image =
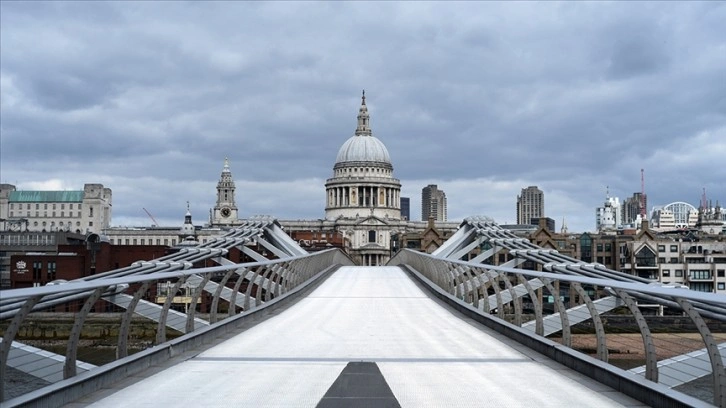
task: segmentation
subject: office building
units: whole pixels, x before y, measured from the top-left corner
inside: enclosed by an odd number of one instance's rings
[[[647,196],[639,192],[635,192],[632,197],[626,199],[623,203],[621,209],[621,220],[623,225],[639,225],[641,221],[640,216],[642,207],[647,209]]]
[[[521,190],[521,194],[517,198],[517,224],[530,224],[533,218],[541,218],[545,216],[544,197],[543,192],[535,186],[530,186]]]
[[[410,220],[410,198],[408,197],[401,197],[401,218],[404,220]]]
[[[422,221],[426,221],[431,218],[436,221],[447,221],[447,209],[446,196],[444,191],[438,189],[437,185],[432,185],[425,186],[422,190],[422,209],[421,211]]]

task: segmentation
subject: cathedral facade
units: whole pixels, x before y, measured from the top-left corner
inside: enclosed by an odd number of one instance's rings
[[[397,239],[399,234],[406,230],[406,222],[401,220],[400,199],[401,183],[393,175],[393,166],[387,149],[383,143],[373,135],[370,125],[370,118],[363,93],[361,104],[357,118],[357,125],[354,135],[344,142],[339,151],[333,169],[333,177],[326,181],[326,196],[325,219],[333,222],[334,231],[341,231],[349,255],[358,263],[364,265],[382,265],[390,258],[391,252],[397,248]]]

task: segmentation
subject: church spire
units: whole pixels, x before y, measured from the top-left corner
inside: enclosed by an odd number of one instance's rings
[[[357,136],[371,136],[371,130],[369,124],[369,115],[367,109],[366,103],[365,90],[363,90],[362,95],[362,100],[361,105],[357,119],[358,119],[358,123],[357,128],[355,134]]]

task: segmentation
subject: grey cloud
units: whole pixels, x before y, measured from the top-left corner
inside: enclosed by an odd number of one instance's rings
[[[238,200],[251,212],[294,218],[323,216],[323,179],[330,177],[337,149],[354,132],[361,89],[366,87],[373,131],[388,147],[398,179],[450,183],[456,212],[509,214],[519,188],[537,183],[561,209],[567,201],[578,214],[558,214],[581,222],[570,229],[592,228],[591,212],[604,198],[605,186],[623,199],[639,189],[639,170],[645,166],[651,204],[690,199],[704,187],[724,195],[724,171],[711,165],[723,143],[726,107],[723,5],[711,3],[252,3],[130,3],[0,2],[0,73],[2,77],[2,182],[30,183],[56,176],[87,183],[92,173],[115,190],[114,220],[139,218],[138,202],[148,202],[159,219],[181,219],[185,200],[193,201],[195,220],[213,203],[215,186],[225,156],[230,158],[238,187]],[[492,191],[463,196],[467,182]],[[321,184],[294,191],[294,180],[306,185],[317,179]],[[44,157],[30,168],[28,157]]]

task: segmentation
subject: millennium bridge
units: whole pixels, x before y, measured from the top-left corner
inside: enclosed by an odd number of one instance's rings
[[[660,284],[568,257],[515,236],[486,217],[466,218],[456,233],[431,255],[402,248],[386,266],[358,267],[337,247],[309,254],[284,232],[275,218],[257,217],[213,240],[159,258],[74,281],[40,287],[2,291],[0,298],[2,406],[166,406],[173,404],[206,406],[397,407],[448,406],[598,406],[726,406],[726,374],[723,363],[726,346],[726,300],[724,296]],[[48,347],[24,340],[39,320],[64,316],[70,320],[62,342]],[[113,340],[102,359],[95,355],[101,347],[89,347],[86,335],[100,324]],[[235,247],[255,261],[235,264],[224,256]],[[502,265],[490,265],[490,258],[508,253]],[[181,295],[189,308],[172,307]],[[257,248],[275,255],[270,261]]]

